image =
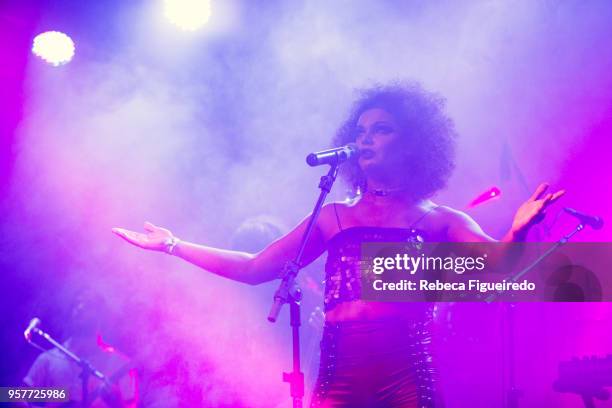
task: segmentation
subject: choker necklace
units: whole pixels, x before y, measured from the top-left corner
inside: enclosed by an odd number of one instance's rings
[[[408,187],[399,187],[401,188],[389,189],[378,189],[366,190],[366,194],[367,193],[377,196],[386,196],[402,192],[408,190]]]

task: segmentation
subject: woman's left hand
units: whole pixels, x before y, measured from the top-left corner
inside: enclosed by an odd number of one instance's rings
[[[520,206],[515,215],[512,226],[512,231],[516,234],[526,234],[529,228],[543,220],[545,216],[545,210],[552,204],[565,194],[565,190],[560,190],[554,193],[545,194],[549,186],[547,183],[542,183],[537,188],[532,196]]]

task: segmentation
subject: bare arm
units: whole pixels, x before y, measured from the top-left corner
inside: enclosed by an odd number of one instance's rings
[[[258,253],[254,254],[237,251],[220,249],[179,240],[172,250],[172,254],[212,273],[237,281],[255,285],[278,278],[285,263],[295,257],[298,248],[310,217],[306,217],[303,221],[287,234],[272,243]],[[168,240],[174,237],[171,232],[164,228],[157,227],[150,223],[145,223],[146,233],[140,233],[119,228],[113,228],[114,233],[129,242],[141,248],[158,251],[166,251],[168,247]],[[321,255],[325,249],[325,245],[319,224],[316,224],[303,256],[303,265],[309,264]]]
[[[475,220],[465,213],[448,207],[444,207],[444,211],[446,212],[447,228],[447,237],[449,242],[496,242],[496,240],[484,232],[480,225]]]

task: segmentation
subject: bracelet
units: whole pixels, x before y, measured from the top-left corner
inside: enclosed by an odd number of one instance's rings
[[[177,237],[172,237],[167,239],[164,243],[164,252],[169,255],[173,255],[174,251],[176,247],[180,241]]]

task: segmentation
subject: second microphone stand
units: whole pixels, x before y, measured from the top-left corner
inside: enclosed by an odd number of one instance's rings
[[[509,380],[508,388],[504,405],[505,408],[519,408],[519,399],[523,394],[516,386],[514,359],[515,359],[515,345],[514,341],[515,321],[515,303],[509,303],[506,308],[504,315],[507,325],[509,337],[509,342],[507,350],[507,357]],[[573,230],[564,236],[526,267],[517,273],[511,276],[506,280],[510,282],[515,282],[526,274],[531,271],[550,255],[555,251],[564,245],[576,234],[584,229],[584,223],[579,223]],[[484,299],[488,303],[492,302],[501,295],[504,291],[499,291]]]
[[[292,330],[293,371],[289,373],[283,372],[283,381],[290,383],[290,392],[293,402],[293,408],[301,408],[304,394],[304,375],[301,371],[300,362],[300,345],[299,328],[301,324],[300,311],[301,291],[296,282],[297,276],[302,266],[302,258],[307,244],[326,198],[330,191],[337,176],[339,163],[335,163],[330,166],[329,172],[320,179],[319,187],[321,191],[303,235],[298,251],[294,259],[285,264],[282,273],[282,280],[274,296],[274,302],[268,316],[269,322],[275,322],[282,307],[285,303],[289,303],[290,309],[290,323]]]
[[[86,360],[81,358],[77,355],[66,348],[47,333],[36,327],[31,330],[42,337],[55,347],[67,357],[81,368],[81,373],[80,375],[82,386],[81,406],[87,408],[90,404],[89,395],[88,390],[89,392],[88,382],[91,375],[101,380],[104,384],[109,385],[110,383],[107,378],[103,373],[96,369]]]

